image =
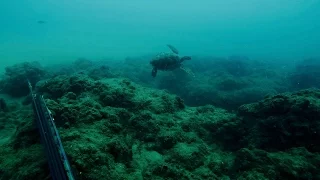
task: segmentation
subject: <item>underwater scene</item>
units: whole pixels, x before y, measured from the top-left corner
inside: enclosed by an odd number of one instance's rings
[[[320,180],[320,0],[198,0],[157,0],[87,1],[83,0],[63,1],[20,0],[20,1],[0,1],[0,180],[241,180]]]

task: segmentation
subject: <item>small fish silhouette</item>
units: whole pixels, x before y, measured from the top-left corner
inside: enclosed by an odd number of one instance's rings
[[[47,23],[45,21],[41,20],[37,21],[38,24],[42,24]]]

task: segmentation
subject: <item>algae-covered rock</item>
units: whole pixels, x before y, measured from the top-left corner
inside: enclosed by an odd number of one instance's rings
[[[299,90],[309,88],[319,88],[320,78],[320,70],[319,72],[320,64],[320,58],[307,58],[296,64],[295,68],[291,73],[289,77],[289,81],[293,89]]]
[[[188,179],[192,180],[209,179],[218,180],[247,179],[320,179],[317,169],[320,165],[319,161],[317,135],[306,130],[318,131],[318,97],[320,97],[318,90],[309,90],[267,97],[259,102],[241,106],[236,114],[212,105],[193,107],[186,106],[182,98],[164,91],[143,87],[125,78],[93,78],[85,73],[79,73],[68,76],[63,75],[44,80],[37,84],[36,92],[43,94],[48,107],[55,119],[66,153],[77,177],[81,179],[136,179],[165,180]],[[47,179],[49,172],[36,129],[33,125],[32,107],[27,104],[20,107],[10,108],[5,112],[0,111],[0,132],[8,132],[1,129],[12,129],[13,133],[5,137],[6,141],[0,140],[0,171],[5,179]]]
[[[30,93],[30,91],[28,85],[28,79],[32,86],[33,86],[40,80],[42,79],[46,72],[45,71],[38,62],[23,62],[25,63],[21,63],[6,67],[5,70],[5,74],[4,78],[0,81],[1,82],[0,89],[5,93],[10,95],[14,97],[21,97],[26,95]]]
[[[8,109],[7,103],[6,102],[4,98],[0,98],[0,111],[7,111]]]
[[[307,151],[305,148],[294,148],[289,150],[285,152],[269,152],[257,149],[249,149],[245,148],[240,150],[236,153],[236,157],[234,167],[236,171],[241,171],[240,180],[245,178],[252,179],[259,177],[263,179],[283,179],[287,180],[292,179],[317,179],[320,177],[317,172],[317,168],[320,164],[320,157]]]
[[[320,151],[320,144],[318,140],[320,137],[320,122],[318,121],[320,114],[320,100],[319,102],[320,92],[318,89],[310,89],[292,93],[287,93],[269,97],[257,103],[250,104],[241,106],[239,109],[239,115],[243,118],[243,122],[246,122],[251,130],[250,134],[248,137],[251,144],[255,147],[272,150],[285,150],[294,147],[305,147],[311,151]]]

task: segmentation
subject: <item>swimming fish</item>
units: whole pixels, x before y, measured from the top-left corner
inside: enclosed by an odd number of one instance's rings
[[[41,20],[37,21],[38,24],[42,24],[47,23],[45,21]]]

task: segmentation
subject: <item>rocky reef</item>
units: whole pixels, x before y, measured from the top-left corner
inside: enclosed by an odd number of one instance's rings
[[[230,110],[236,110],[240,105],[255,102],[263,99],[266,95],[282,93],[290,90],[290,83],[286,77],[286,72],[277,65],[269,64],[264,62],[251,60],[244,56],[232,56],[228,58],[209,57],[205,58],[195,58],[191,61],[185,63],[193,72],[195,76],[193,77],[187,75],[186,73],[182,74],[181,71],[176,70],[176,71],[159,76],[159,80],[156,84],[158,88],[165,89],[172,93],[177,94],[184,99],[189,106],[202,106],[208,104],[210,104]]]
[[[29,80],[32,85],[35,85],[41,78],[45,76],[45,71],[38,62],[24,62],[26,63],[22,63],[16,64],[12,66],[6,67],[5,70],[4,78],[0,79],[0,89],[1,91],[14,97],[21,97],[26,95],[30,92],[29,91],[27,80]]]
[[[292,71],[289,77],[290,83],[291,86],[296,90],[300,90],[302,89],[314,87],[315,88],[319,88],[320,78],[320,74],[319,70],[320,66],[320,58],[307,58],[297,63],[295,67]]]
[[[248,180],[265,179],[301,180],[320,179],[320,174],[318,170],[320,166],[319,144],[320,124],[319,118],[320,100],[320,91],[316,89],[311,89],[290,93],[271,95],[258,102],[243,105],[233,112],[211,105],[192,107],[188,106],[181,97],[169,93],[165,91],[144,87],[126,78],[113,77],[103,78],[96,78],[87,73],[75,73],[71,75],[59,75],[41,80],[35,86],[36,91],[44,95],[46,101],[56,120],[65,149],[77,178],[82,179],[159,179],[190,179],[194,180],[207,179],[218,180],[244,179]],[[36,129],[33,123],[32,109],[30,104],[20,105],[13,108],[7,108],[6,112],[0,110],[0,133],[3,137],[0,143],[0,178],[7,179],[46,179],[49,174],[45,158]],[[235,83],[231,78],[221,82],[225,87]],[[236,83],[239,88],[245,86],[246,80]]]

